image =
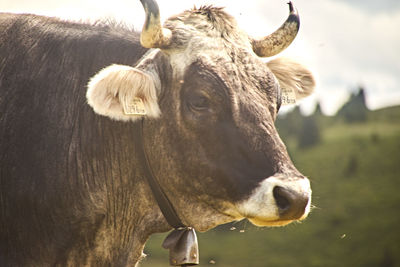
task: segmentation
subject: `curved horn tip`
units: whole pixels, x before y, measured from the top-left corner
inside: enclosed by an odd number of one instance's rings
[[[143,7],[147,12],[149,11],[154,14],[159,15],[159,8],[157,2],[153,0],[140,0],[141,3]]]
[[[289,46],[295,38],[299,30],[300,24],[300,19],[297,10],[293,4],[291,0],[287,4],[289,5],[290,13],[288,17],[282,26],[277,30],[268,36],[260,39],[253,39],[252,42],[253,50],[258,56],[263,57],[268,57],[273,56],[279,53]]]
[[[294,11],[293,5],[292,1],[290,1],[287,3],[289,6],[289,11],[292,12]]]
[[[160,48],[165,47],[169,45],[171,41],[171,31],[168,29],[162,27],[160,20],[160,14],[158,5],[156,0],[140,0],[146,13],[146,17],[145,21],[140,38],[142,46],[148,48]]]
[[[296,14],[298,13],[297,8],[295,8],[292,1],[290,1],[287,3],[289,6],[290,15],[291,14]]]

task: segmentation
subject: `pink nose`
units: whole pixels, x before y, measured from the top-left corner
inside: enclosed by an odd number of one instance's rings
[[[293,220],[300,219],[304,214],[309,201],[309,196],[305,194],[302,194],[292,190],[279,186],[275,186],[273,190],[273,195],[279,210],[280,219],[289,220]]]

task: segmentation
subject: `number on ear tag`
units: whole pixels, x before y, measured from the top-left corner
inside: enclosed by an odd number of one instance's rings
[[[294,91],[290,89],[282,88],[281,99],[281,105],[291,105],[296,104],[296,95]]]
[[[130,100],[126,100],[123,106],[124,112],[127,115],[139,115],[141,116],[146,115],[146,112],[144,104],[142,99],[138,97],[134,97],[134,98]]]

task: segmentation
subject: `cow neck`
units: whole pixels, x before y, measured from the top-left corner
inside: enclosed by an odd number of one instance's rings
[[[174,228],[174,229],[165,239],[162,246],[166,249],[170,249],[170,265],[175,266],[180,266],[199,265],[199,258],[197,238],[194,228],[185,225],[180,219],[175,209],[160,185],[152,169],[145,149],[144,138],[143,139],[144,123],[144,116],[138,124],[137,138],[134,138],[139,155],[139,160],[143,161],[142,163],[144,174],[153,194],[154,197],[163,215],[170,226]]]

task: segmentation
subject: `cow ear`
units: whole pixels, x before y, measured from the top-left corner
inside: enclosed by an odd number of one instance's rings
[[[98,114],[106,116],[116,120],[135,120],[145,115],[154,118],[159,117],[160,111],[157,100],[156,78],[150,73],[146,73],[139,69],[123,65],[112,65],[105,68],[95,75],[89,82],[86,96],[89,104],[94,110]]]
[[[292,104],[296,103],[296,101],[308,96],[312,93],[316,85],[314,77],[310,70],[301,64],[297,62],[290,59],[284,58],[277,58],[267,63],[267,65],[274,74],[278,81],[281,88],[282,96],[282,104]]]

